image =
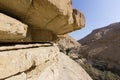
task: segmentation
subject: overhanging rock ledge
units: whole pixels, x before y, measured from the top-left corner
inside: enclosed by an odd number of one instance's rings
[[[83,14],[76,10],[74,10],[72,9],[71,0],[37,0],[0,0],[0,12],[12,17],[15,18],[23,23],[27,24],[28,26],[27,36],[25,38],[27,39],[18,39],[18,43],[20,41],[26,42],[24,41],[29,41],[29,42],[33,41],[34,42],[38,42],[53,41],[57,39],[57,35],[63,35],[72,31],[78,30],[79,29],[83,27],[84,27],[85,23],[85,19]],[[15,41],[10,39],[9,41]],[[2,41],[1,38],[0,41]],[[2,27],[4,27],[3,25]],[[48,36],[50,37],[47,37]]]

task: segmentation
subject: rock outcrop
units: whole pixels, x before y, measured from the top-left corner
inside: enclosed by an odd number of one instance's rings
[[[81,66],[76,63],[68,57],[62,53],[59,52],[59,50],[56,45],[46,44],[30,44],[26,45],[20,44],[16,44],[18,45],[10,46],[4,46],[0,47],[0,80],[92,80],[89,76],[82,68]]]
[[[46,1],[40,0],[16,0],[18,1],[10,0],[1,0],[0,3],[0,12],[17,19],[24,23],[28,25],[28,33],[29,39],[31,38],[31,40],[26,40],[24,41],[27,41],[32,42],[30,41],[36,42],[40,42],[53,41],[57,39],[57,35],[63,35],[67,33],[81,28],[84,27],[85,23],[84,15],[78,11],[74,9],[73,11],[71,4],[71,0],[52,0],[44,0]],[[28,37],[26,38],[28,39]],[[48,36],[50,37],[47,37]]]
[[[58,46],[57,47],[55,43],[59,38],[59,36],[63,36],[68,33],[72,31],[77,30],[85,26],[85,20],[84,15],[75,9],[73,11],[71,4],[71,0],[41,0],[0,0],[0,80],[92,80],[90,76],[84,71],[81,66],[76,63],[67,56],[59,51]]]
[[[80,54],[84,55],[84,57],[86,57],[90,62],[91,63],[96,67],[97,67],[102,70],[110,70],[115,73],[120,75],[119,71],[120,69],[120,22],[116,23],[114,23],[102,28],[95,30],[90,34],[86,37],[78,41],[82,44],[82,46],[80,52]]]
[[[14,41],[15,41],[25,38],[26,36],[28,26],[15,19],[12,18],[1,13],[0,14],[0,41],[5,42],[9,42],[9,40]]]
[[[58,42],[58,46],[60,49],[60,51],[66,54],[72,58],[78,58],[79,49],[81,46],[82,45],[78,43],[75,39],[68,35],[63,36],[65,37],[60,38],[60,40]]]
[[[74,40],[71,36],[67,35],[65,37],[60,39],[58,43],[59,46],[64,48],[65,49],[72,48],[76,48],[80,47],[80,45],[75,39]]]

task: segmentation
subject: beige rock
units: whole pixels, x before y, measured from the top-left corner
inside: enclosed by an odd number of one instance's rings
[[[27,24],[31,27],[36,29],[36,28],[41,30],[45,30],[49,32],[49,31],[53,33],[54,34],[58,35],[58,34],[60,35],[65,34],[72,31],[79,29],[84,26],[84,18],[82,14],[82,17],[77,14],[74,14],[73,9],[72,11],[71,0],[58,0],[60,1],[56,0],[43,0],[45,1],[41,0],[16,0],[18,1],[11,0],[13,1],[9,0],[1,0],[0,3],[0,10],[4,13],[16,18]],[[77,17],[73,18],[73,15],[78,15]],[[82,23],[82,25],[78,25],[80,24]]]
[[[27,80],[59,80],[59,75],[60,77],[59,70],[59,69],[56,62],[52,64],[51,64],[45,68],[42,68],[43,70],[42,69],[41,71],[41,66],[39,66],[35,69],[32,71],[27,73],[27,77],[28,75]]]
[[[92,80],[89,76],[82,68],[82,67],[68,57],[62,53],[59,52],[59,50],[56,45],[52,46],[49,45],[51,44],[34,44],[33,47],[30,43],[30,45],[18,45],[14,47],[12,46],[2,48],[1,49],[2,51],[0,53],[0,79],[7,80]],[[13,48],[18,49],[20,50],[13,50]],[[5,49],[6,48],[6,50],[10,50],[12,51],[5,51]],[[22,47],[24,48],[21,48]]]
[[[66,54],[73,59],[75,59],[79,58],[79,53],[78,55],[79,51],[79,50],[81,46],[82,45],[78,43],[75,39],[68,35],[67,34],[65,38],[60,38],[60,39],[57,43],[60,50],[62,52]],[[63,37],[64,37],[64,36],[63,35]]]
[[[58,56],[60,57],[59,60],[60,60],[59,63],[59,68],[60,74],[59,72],[60,76],[60,79],[58,80],[92,80],[90,77],[81,66],[72,60],[67,56],[64,54],[62,53]]]
[[[77,10],[75,8],[73,11],[74,24],[74,28],[75,30],[80,28],[78,26],[85,26],[85,16]],[[82,28],[83,27],[81,27],[81,28]]]
[[[58,54],[58,48],[53,46],[49,47],[43,47],[33,48],[35,47],[28,49],[22,49],[18,50],[6,51],[0,52],[0,79],[11,76],[12,75],[14,75],[20,72],[26,71],[27,70],[33,66],[44,65],[47,61],[53,63],[51,62],[55,62],[56,58],[56,57]]]
[[[24,80],[92,80],[88,74],[81,68],[83,67],[81,67],[75,62],[68,57],[62,53],[60,53],[58,59],[59,57],[59,61],[57,62],[55,62],[51,64],[45,68],[44,69],[42,65],[41,67],[41,65],[30,71],[26,73],[26,79]],[[18,77],[18,74],[17,76],[13,76],[12,79],[16,80],[18,80],[14,78]],[[19,80],[21,77],[17,79]],[[21,74],[19,75],[20,77],[21,75]],[[7,79],[9,80],[9,78]]]
[[[27,29],[28,26],[24,24],[19,21],[8,16],[1,13],[0,14],[0,41],[4,42],[5,41],[9,41],[7,42],[11,41],[10,42],[12,41],[16,41],[22,39],[26,37]]]
[[[81,46],[75,39],[68,35],[65,35],[65,38],[59,38],[61,39],[57,42],[59,47],[61,48],[61,47],[65,49],[65,50],[69,48],[70,49],[75,48],[79,48]],[[63,37],[64,37],[64,36],[63,35]]]

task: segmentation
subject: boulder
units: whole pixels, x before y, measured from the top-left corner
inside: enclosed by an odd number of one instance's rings
[[[6,42],[19,41],[17,40],[21,41],[22,39],[26,37],[27,31],[28,26],[26,24],[22,23],[19,21],[15,19],[1,13],[0,14],[0,42],[4,42],[8,41]]]

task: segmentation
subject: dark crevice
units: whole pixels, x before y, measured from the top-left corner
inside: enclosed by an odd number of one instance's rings
[[[35,70],[36,66],[32,66],[32,67],[25,71],[23,72],[25,73],[32,72],[30,71]]]
[[[18,48],[8,49],[0,50],[0,52],[7,51],[16,50],[25,49],[36,48],[41,47],[39,46],[34,46],[30,47],[22,48]]]
[[[5,80],[14,76],[20,75],[20,74],[24,72],[20,72],[18,73],[13,75],[0,79],[1,80]]]
[[[53,45],[53,43],[49,42],[0,42],[0,47],[3,46],[13,46],[21,44],[20,45],[35,44],[48,44]]]
[[[42,42],[36,43],[36,42],[31,42],[32,43],[28,42],[28,43],[0,43],[0,47],[7,47],[5,49],[2,49],[0,50],[1,53],[2,51],[11,51],[11,50],[30,49],[30,48],[38,48],[38,47],[50,47],[50,46],[53,46],[53,43],[50,43],[48,45],[44,45],[44,44],[47,44],[47,42],[43,43]],[[33,46],[32,45],[31,46],[26,46],[26,47],[14,47],[14,46],[16,46],[16,45],[22,45],[25,46],[25,45],[30,45],[30,44],[43,44],[43,45],[33,45]],[[8,47],[8,46],[10,46]],[[12,47],[13,46],[13,47]],[[10,48],[9,48],[10,47]]]
[[[21,18],[16,15],[15,15],[12,13],[8,11],[4,10],[0,10],[0,13],[2,13],[6,15],[16,19],[20,21],[21,21]],[[23,18],[24,20],[24,17]]]
[[[49,58],[48,60],[45,60],[45,64],[46,63],[51,60],[49,60]]]
[[[15,76],[22,74],[23,72],[26,73],[31,71],[35,69],[36,67],[37,66],[33,66],[28,69],[28,70],[21,72],[18,73],[7,77],[2,79],[0,79],[0,80],[4,80],[12,77]]]

